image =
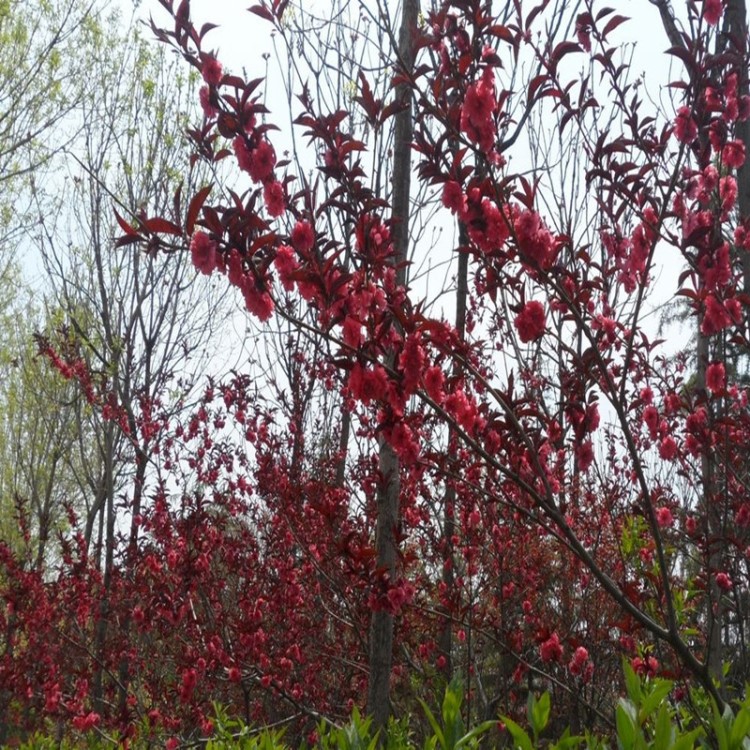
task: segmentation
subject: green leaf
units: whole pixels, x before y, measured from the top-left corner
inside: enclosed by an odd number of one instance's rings
[[[531,739],[527,733],[522,727],[512,720],[506,717],[502,717],[502,720],[513,739],[513,746],[514,750],[534,750]]]
[[[698,728],[688,733],[679,735],[672,746],[671,750],[694,750],[697,740],[703,733],[702,728]]]
[[[549,720],[550,710],[550,695],[545,691],[537,701],[533,693],[529,693],[528,706],[528,711],[529,721],[535,737],[538,737],[545,728]]]
[[[639,715],[641,724],[655,712],[664,701],[672,689],[673,685],[671,681],[659,679],[654,682],[650,692],[642,698]]]
[[[746,739],[750,733],[750,711],[746,708],[742,708],[737,714],[732,725],[729,741],[732,748],[741,748],[744,739]]]
[[[662,702],[659,708],[656,721],[653,746],[656,748],[672,748],[675,736],[675,730],[671,720],[669,709],[666,703]]]
[[[642,697],[642,689],[640,679],[635,673],[632,667],[628,661],[624,659],[623,664],[627,694],[630,700],[636,705],[640,705]]]
[[[435,737],[441,748],[446,749],[445,738],[441,728],[434,715],[427,705],[422,699],[418,698],[418,700],[423,710],[426,717],[432,728]]]
[[[490,730],[497,725],[497,721],[488,720],[478,725],[462,737],[455,745],[455,750],[459,750],[467,745],[471,745],[473,741]]]
[[[636,747],[636,734],[637,728],[636,715],[636,711],[631,701],[621,698],[618,703],[616,710],[616,723],[618,742],[621,750],[630,750]]]

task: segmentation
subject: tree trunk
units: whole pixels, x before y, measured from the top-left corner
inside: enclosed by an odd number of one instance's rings
[[[408,256],[411,164],[411,147],[413,129],[410,86],[402,83],[395,87],[395,97],[408,105],[395,116],[392,187],[392,231],[398,284],[406,285],[406,260]],[[380,483],[377,495],[376,547],[378,569],[387,573],[391,581],[395,579],[398,548],[396,532],[399,517],[400,465],[399,459],[392,447],[382,438],[379,445],[379,461]],[[385,729],[390,712],[389,688],[392,665],[394,619],[392,614],[383,610],[373,612],[371,626],[367,711],[373,718],[373,729]],[[417,32],[419,5],[418,0],[404,0],[399,37],[399,70],[408,74],[413,70],[415,54],[414,36]],[[395,361],[391,353],[389,365]]]
[[[446,488],[443,503],[443,564],[442,579],[447,597],[454,597],[454,570],[453,537],[455,533],[455,512],[456,492],[455,485],[451,483]],[[466,305],[468,290],[468,255],[466,251],[469,242],[468,233],[464,224],[459,222],[459,250],[457,276],[455,325],[459,337],[462,341],[465,335],[466,315]],[[452,607],[440,607],[443,611],[443,620],[438,640],[438,648],[445,662],[442,668],[442,672],[448,684],[452,679],[453,675],[452,645],[453,617]],[[455,455],[456,437],[454,429],[450,429],[448,436],[448,456]],[[453,375],[458,373],[455,365]]]

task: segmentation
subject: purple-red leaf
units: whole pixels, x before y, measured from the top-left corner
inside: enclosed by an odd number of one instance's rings
[[[191,200],[188,209],[185,225],[185,230],[187,235],[192,235],[199,212],[211,190],[211,186],[209,185],[201,189]]]
[[[182,235],[182,231],[181,227],[161,217],[154,217],[143,221],[143,226],[148,232],[175,235]]]
[[[256,5],[249,8],[248,7],[248,11],[257,15],[266,20],[272,22],[274,21],[274,17],[271,11],[262,5]]]
[[[626,21],[631,19],[627,17],[620,15],[614,15],[608,22],[604,28],[602,32],[602,37],[606,38],[609,33],[615,29],[620,25]]]

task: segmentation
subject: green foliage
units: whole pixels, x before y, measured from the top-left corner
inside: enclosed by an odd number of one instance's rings
[[[454,680],[446,691],[442,706],[440,722],[424,702],[419,698],[420,703],[433,731],[433,736],[427,739],[425,743],[425,750],[459,750],[463,748],[478,748],[480,738],[494,726],[496,722],[488,721],[481,724],[467,732],[464,726],[461,710],[463,695],[459,681]]]
[[[734,710],[727,706],[722,712],[696,692],[693,703],[703,715],[694,717],[669,700],[674,684],[666,679],[640,679],[627,662],[624,667],[627,696],[620,698],[615,715],[615,737],[599,737],[588,733],[574,737],[567,728],[558,739],[547,737],[552,704],[548,692],[538,696],[530,694],[527,706],[527,729],[509,717],[501,717],[507,732],[496,746],[522,750],[670,750],[750,750],[750,698],[745,698]],[[391,721],[384,737],[372,731],[372,722],[355,708],[348,723],[340,727],[322,720],[318,725],[313,749],[302,743],[299,750],[418,750],[418,745],[409,729],[409,717]],[[461,713],[463,695],[459,683],[455,681],[447,688],[439,713],[435,713],[420,699],[421,706],[430,728],[422,743],[422,750],[475,750],[480,747],[489,747],[487,734],[498,722],[488,720],[467,731]],[[189,739],[181,747],[203,747],[207,750],[291,750],[283,730],[269,728],[256,730],[228,714],[222,706],[214,705],[214,730],[210,739]],[[100,750],[117,745],[117,739],[94,731],[72,744],[37,735],[20,745],[21,750],[68,750],[73,747]],[[139,750],[163,745],[167,738],[154,736],[153,730],[146,724],[130,744],[131,750]]]

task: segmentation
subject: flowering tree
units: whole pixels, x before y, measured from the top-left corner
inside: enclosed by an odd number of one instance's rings
[[[309,88],[300,89],[295,116],[318,168],[315,181],[277,158],[273,118],[260,94],[263,81],[228,73],[208,43],[212,26],[194,26],[187,2],[160,1],[172,20],[156,36],[177,48],[202,77],[203,122],[190,131],[196,159],[234,164],[247,182],[243,193],[206,186],[163,216],[122,217],[119,244],[167,252],[186,250],[199,273],[224,276],[256,320],[279,319],[315,344],[294,350],[298,389],[312,383],[340,396],[352,433],[313,423],[334,438],[314,455],[294,398],[273,405],[246,376],[210,388],[202,407],[164,443],[162,469],[174,480],[181,465],[192,474],[175,498],[166,477],[139,516],[138,556],[119,575],[110,601],[133,611],[138,637],[111,645],[110,666],[127,650],[135,680],[126,709],[172,730],[207,732],[209,698],[238,703],[250,719],[344,714],[368,690],[368,707],[381,725],[389,714],[388,695],[401,695],[416,675],[427,685],[463,667],[472,712],[513,711],[540,677],[569,697],[570,715],[588,721],[605,712],[622,654],[644,675],[664,673],[700,686],[721,705],[747,676],[739,659],[723,684],[721,664],[745,640],[748,541],[744,449],[748,436],[747,394],[724,358],[729,344],[744,348],[742,267],[750,228],[736,207],[745,147],[738,133],[750,115],[750,102],[742,87],[747,47],[716,48],[721,3],[687,3],[687,29],[668,52],[683,62],[689,75],[670,84],[674,97],[666,112],[646,108],[640,82],[630,80],[616,40],[626,17],[589,2],[569,18],[575,39],[564,38],[564,7],[508,5],[499,16],[479,0],[438,3],[422,17],[405,2],[399,29],[383,20],[384,35],[392,39],[393,91],[380,95],[362,71],[350,110],[321,111]],[[455,247],[445,248],[458,270],[457,317],[439,315],[415,273],[421,247],[409,247],[410,178],[431,193],[434,212],[457,229]],[[706,341],[704,376],[696,378],[687,356],[669,351],[648,326],[648,299],[662,262],[684,268],[669,296],[683,300]],[[73,710],[81,727],[105,720],[86,712],[86,686],[69,677],[43,686],[49,711]],[[523,162],[535,116],[556,124],[550,147],[534,151],[573,175],[555,187],[554,170]],[[369,144],[393,127],[391,181],[370,183]],[[289,3],[276,0],[250,9],[283,36]],[[232,450],[224,429],[236,424],[252,451]],[[74,642],[86,644],[89,613],[82,612]],[[159,702],[171,694],[179,698],[176,711]],[[147,655],[161,654],[159,674]]]

